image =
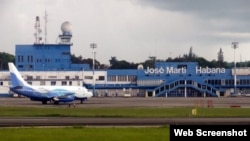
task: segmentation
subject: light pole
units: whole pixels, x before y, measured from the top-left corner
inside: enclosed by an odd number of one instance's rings
[[[238,42],[232,42],[232,47],[234,50],[234,95],[236,95],[236,86],[237,82],[236,75],[236,66],[235,55],[235,51],[237,47],[238,49]]]
[[[95,80],[94,76],[95,72],[95,51],[94,51],[96,47],[97,49],[97,45],[95,43],[91,43],[90,46],[90,48],[92,48],[93,62],[92,70],[93,72],[93,94],[95,97]]]

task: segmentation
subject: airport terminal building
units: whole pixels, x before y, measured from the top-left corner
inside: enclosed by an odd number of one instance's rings
[[[25,80],[32,85],[67,85],[84,86],[88,89],[93,91],[95,96],[101,97],[106,96],[115,97],[119,96],[134,97],[225,97],[235,95],[250,95],[250,68],[238,68],[234,69],[218,68],[200,67],[197,62],[156,62],[153,68],[146,66],[139,65],[137,69],[122,69],[92,70],[88,64],[71,64],[71,53],[70,49],[72,45],[70,41],[72,34],[67,27],[69,23],[62,23],[62,35],[59,35],[61,41],[57,44],[47,44],[36,42],[34,44],[26,45],[16,45],[15,50],[15,64],[17,68],[21,73]],[[0,71],[0,96],[15,96],[15,94],[10,93],[9,89],[10,83],[9,71]]]
[[[234,69],[200,67],[197,62],[156,62],[155,67],[151,68],[147,66],[138,66],[138,69],[126,70],[127,69],[105,70],[97,70],[93,71],[87,64],[71,64],[70,59],[70,44],[35,44],[31,45],[16,45],[16,60],[15,64],[22,75],[31,85],[71,85],[84,86],[89,89],[94,91],[95,96],[110,96],[114,97],[118,96],[159,97],[222,97],[231,96],[236,93],[242,95],[250,94],[250,68],[236,68],[236,77],[234,77]],[[0,83],[1,87],[0,94],[10,96],[14,94],[9,93],[8,87],[10,84],[9,71],[0,71]]]

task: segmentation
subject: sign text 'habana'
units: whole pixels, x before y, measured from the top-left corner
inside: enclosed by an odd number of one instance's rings
[[[184,74],[188,71],[187,70],[185,67],[179,68],[171,67],[167,67],[164,69],[163,67],[157,68],[150,68],[148,66],[145,72],[147,74],[165,74],[163,73],[168,74]],[[201,67],[196,67],[195,70],[196,73],[199,74],[219,74],[217,73],[221,74],[226,72],[225,68],[217,68]]]

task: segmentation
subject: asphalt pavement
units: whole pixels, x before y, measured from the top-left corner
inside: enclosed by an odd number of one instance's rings
[[[208,107],[219,108],[223,107],[234,108],[250,108],[250,97],[232,97],[212,98],[208,97],[204,98],[172,98],[160,97],[162,98],[154,97],[145,98],[139,97],[124,98],[122,97],[93,97],[86,101],[82,104],[78,101],[71,103],[61,103],[57,105],[53,104],[54,103],[43,104],[37,101],[32,101],[27,98],[0,98],[0,106],[12,106],[19,107],[17,106],[28,107],[53,107],[58,106],[64,108],[68,108],[72,106],[77,107],[83,107],[87,108],[94,107],[164,107],[168,108],[179,107]],[[41,126],[156,126],[190,124],[195,125],[193,124],[203,125],[207,124],[214,125],[250,125],[250,117],[240,118],[106,118],[96,118],[86,117],[82,118],[76,117],[20,117],[16,118],[10,117],[0,117],[0,127]]]

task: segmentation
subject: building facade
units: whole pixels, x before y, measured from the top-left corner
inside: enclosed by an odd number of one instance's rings
[[[200,67],[197,62],[156,62],[155,67],[151,68],[147,67],[130,70],[95,70],[95,73],[91,70],[57,70],[37,71],[39,70],[31,71],[21,71],[22,76],[32,85],[72,85],[83,86],[94,91],[95,96],[101,97],[105,96],[109,96],[113,97],[120,96],[145,97],[225,97],[238,95],[247,96],[250,94],[250,68],[236,68],[236,82],[234,79],[234,69]],[[11,85],[9,77],[9,73],[6,71],[0,73],[0,84],[2,88],[0,92],[2,94],[9,94],[8,86]]]
[[[72,64],[71,62],[71,58],[70,45],[68,44],[34,44],[32,45],[16,45],[15,52],[15,64],[18,70],[23,71],[39,71],[60,70],[70,70],[68,71],[75,70],[90,70],[89,65],[83,64]]]

